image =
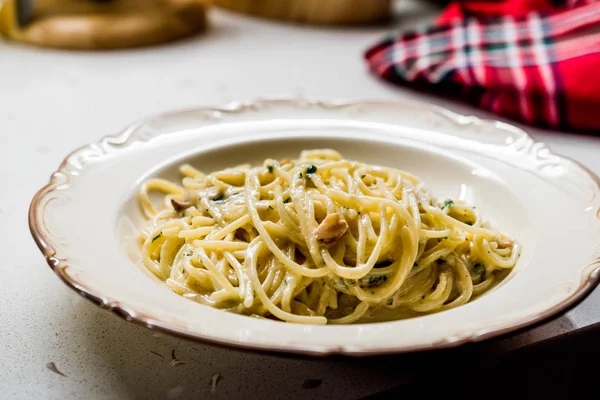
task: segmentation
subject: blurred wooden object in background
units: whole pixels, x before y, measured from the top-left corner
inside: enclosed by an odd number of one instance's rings
[[[316,24],[346,25],[357,24],[366,24],[379,22],[388,19],[391,13],[391,0],[211,0],[211,3],[238,11],[269,18],[286,20]]]
[[[203,31],[206,25],[205,10],[202,0],[119,0],[105,1],[75,0],[37,0],[29,22],[21,27],[17,22],[17,0],[6,0],[0,11],[0,32],[12,40],[38,46],[68,49],[91,50],[127,48],[153,45],[183,38]]]

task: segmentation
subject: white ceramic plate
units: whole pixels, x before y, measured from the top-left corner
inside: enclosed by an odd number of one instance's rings
[[[333,103],[290,100],[269,100],[218,108],[205,108],[164,115],[133,125],[122,133],[73,151],[31,202],[30,227],[35,240],[56,274],[83,296],[129,320],[191,338],[246,348],[321,355],[325,354],[372,355],[452,346],[506,333],[558,315],[582,300],[598,283],[600,272],[600,191],[598,178],[577,163],[556,155],[518,129],[504,124],[461,116],[436,107],[412,102],[390,103]],[[185,160],[208,172],[243,162],[257,163],[266,158],[296,157],[302,148],[336,148],[348,158],[408,170],[423,179],[437,196],[460,197],[475,205],[494,226],[516,237],[524,246],[520,261],[505,281],[480,298],[462,307],[426,316],[392,322],[343,326],[308,326],[246,317],[212,309],[181,297],[135,266],[140,251],[131,243],[142,217],[134,199],[135,189],[142,180],[155,175],[175,179],[178,165]]]

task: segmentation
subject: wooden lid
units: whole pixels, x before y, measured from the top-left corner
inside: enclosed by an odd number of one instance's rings
[[[249,14],[274,19],[286,20],[305,23],[328,25],[346,25],[375,23],[389,18],[391,14],[391,0],[212,0],[213,4]]]
[[[205,9],[201,0],[115,0],[103,3],[80,0],[38,0],[36,6],[32,21],[22,29],[15,28],[8,31],[6,35],[13,40],[38,46],[68,49],[79,49],[83,50],[128,48],[152,45],[183,38],[197,33],[205,29]]]

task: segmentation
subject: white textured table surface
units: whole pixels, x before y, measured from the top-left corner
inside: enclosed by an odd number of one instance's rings
[[[328,359],[304,360],[237,352],[162,336],[126,322],[94,306],[67,288],[48,268],[30,236],[27,225],[27,211],[30,199],[67,153],[78,146],[118,131],[131,121],[164,111],[200,105],[211,105],[266,96],[304,96],[328,99],[339,98],[394,99],[409,96],[444,105],[459,112],[490,116],[466,106],[449,103],[382,84],[368,74],[361,59],[363,50],[389,31],[389,27],[338,30],[289,26],[217,11],[212,12],[212,29],[201,37],[172,45],[142,50],[105,53],[73,53],[38,50],[0,42],[0,180],[4,184],[0,196],[0,270],[3,283],[0,292],[0,398],[12,399],[216,398],[300,398],[307,397],[358,398],[399,384],[412,376],[392,361]],[[512,348],[600,321],[600,292],[596,291],[581,305],[564,316],[538,328],[494,344],[495,348]],[[600,175],[600,138],[529,130],[536,138],[550,144],[553,149],[580,161]],[[405,27],[430,18],[436,10],[415,2],[404,4],[397,26]],[[307,378],[321,381],[319,388],[309,389],[302,387]],[[170,366],[172,351],[186,364]],[[215,392],[211,392],[211,378],[218,373],[220,377]],[[46,364],[53,362],[66,377],[51,371]]]

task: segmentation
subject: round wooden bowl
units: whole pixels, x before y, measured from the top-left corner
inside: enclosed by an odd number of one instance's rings
[[[37,46],[68,49],[89,50],[130,48],[153,45],[188,37],[205,29],[205,8],[202,1],[196,0],[119,0],[103,3],[75,0],[38,0],[32,20],[23,29],[13,28],[4,33],[12,40]]]
[[[375,23],[389,18],[391,13],[391,0],[212,0],[213,4],[249,14],[269,18],[324,25],[346,25]]]

